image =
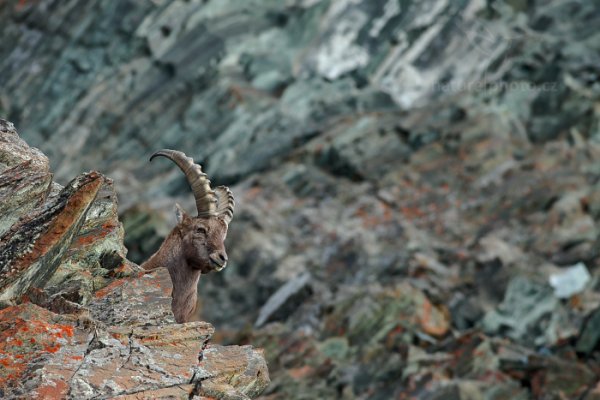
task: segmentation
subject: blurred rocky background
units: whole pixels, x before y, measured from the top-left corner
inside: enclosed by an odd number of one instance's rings
[[[24,139],[47,154],[56,180],[63,184],[82,171],[96,169],[114,180],[129,259],[139,263],[151,254],[174,224],[173,206],[176,201],[193,211],[193,200],[182,174],[167,162],[148,163],[149,154],[162,147],[183,150],[204,166],[214,184],[230,185],[238,204],[227,242],[230,263],[225,271],[200,278],[201,318],[216,325],[215,341],[264,346],[272,381],[263,399],[600,399],[600,295],[600,2],[568,0],[236,0],[10,1],[0,1],[0,116],[13,122]]]

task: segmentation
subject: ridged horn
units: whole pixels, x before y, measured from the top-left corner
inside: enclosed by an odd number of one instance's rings
[[[233,195],[229,188],[224,186],[220,186],[215,189],[215,191],[218,197],[218,200],[216,213],[224,218],[225,222],[229,224],[233,217],[235,203]]]
[[[188,182],[192,190],[196,203],[198,216],[205,217],[215,215],[217,208],[217,198],[215,193],[210,186],[210,181],[205,173],[203,173],[200,165],[194,163],[192,158],[187,156],[182,152],[168,149],[164,149],[156,152],[150,157],[151,162],[155,157],[162,156],[167,158],[174,162],[182,171],[185,175]]]

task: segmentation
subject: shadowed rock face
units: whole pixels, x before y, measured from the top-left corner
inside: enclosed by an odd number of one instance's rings
[[[0,119],[0,193],[7,201],[3,206],[2,221],[13,222],[0,236],[0,295],[4,308],[0,310],[0,398],[86,399],[90,398],[200,398],[208,396],[224,399],[248,399],[256,397],[269,384],[269,375],[262,351],[248,346],[213,346],[208,343],[215,329],[205,321],[176,325],[171,310],[171,281],[165,268],[148,275],[126,259],[122,239],[122,229],[116,214],[116,199],[110,180],[96,172],[82,174],[63,188],[51,183],[47,160],[39,151],[28,147],[16,134],[11,124]]]

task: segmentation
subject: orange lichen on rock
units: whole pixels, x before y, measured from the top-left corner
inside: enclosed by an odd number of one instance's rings
[[[61,350],[61,343],[68,344],[74,334],[74,327],[63,323],[53,323],[60,318],[64,318],[38,306],[28,303],[10,307],[0,311],[0,386],[10,386],[12,382],[19,380],[27,370],[29,360],[38,359],[46,354],[54,354]]]
[[[97,240],[94,235],[90,235],[86,236],[80,236],[77,240],[77,245],[80,246],[92,244]]]
[[[76,245],[79,246],[85,246],[93,244],[106,237],[110,234],[113,233],[115,228],[118,228],[118,225],[111,221],[104,223],[100,226],[87,232],[83,235],[81,235],[77,238]]]
[[[416,219],[425,216],[425,213],[418,207],[409,207],[403,206],[405,207],[400,207],[402,213],[406,218],[411,219]]]
[[[54,345],[50,345],[44,346],[44,351],[51,353],[55,353],[59,350],[61,346],[58,344],[52,344]]]
[[[391,223],[394,219],[394,214],[392,208],[388,205],[382,202],[378,203],[380,210],[371,211],[367,209],[367,207],[362,207],[358,208],[354,214],[362,220],[362,224],[364,228],[372,228],[376,226]]]
[[[304,366],[287,370],[287,372],[292,378],[296,379],[296,380],[305,378],[314,374],[315,370],[313,367],[306,365]]]
[[[422,306],[421,313],[419,319],[420,324],[423,331],[430,335],[438,337],[443,336],[448,332],[450,328],[448,316],[448,311],[440,307],[433,305],[425,296]]]
[[[103,288],[95,292],[94,295],[97,298],[101,298],[106,296],[110,293],[116,288],[126,283],[128,281],[125,279],[120,279],[110,283],[110,284]]]
[[[69,385],[63,380],[57,379],[49,380],[48,383],[36,389],[37,394],[39,399],[60,399],[64,398],[67,394],[69,389]]]
[[[64,333],[67,337],[73,337],[73,327],[68,325],[56,325],[57,328],[61,330],[56,334],[57,336],[62,338]]]

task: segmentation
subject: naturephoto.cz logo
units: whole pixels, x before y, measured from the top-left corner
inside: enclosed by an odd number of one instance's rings
[[[527,81],[514,81],[510,82],[502,81],[488,81],[483,78],[482,79],[466,82],[438,82],[433,85],[433,90],[437,92],[446,93],[469,92],[492,92],[494,93],[510,91],[545,92],[557,91],[559,88],[557,82],[553,82],[535,83]]]
[[[511,68],[514,61],[512,57],[516,51],[521,37],[506,30],[506,26],[499,24],[490,25],[488,21],[484,21],[477,18],[467,21],[460,18],[452,22],[454,27],[472,52],[473,51],[477,56],[473,58],[484,64],[497,66],[494,71],[489,70],[479,77],[476,72],[471,80],[452,79],[435,83],[432,90],[443,93],[470,92],[491,92],[495,93],[508,91],[547,92],[560,90],[557,82],[534,82],[526,80],[502,80],[502,75],[507,76],[497,71],[507,71]]]

